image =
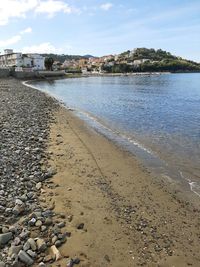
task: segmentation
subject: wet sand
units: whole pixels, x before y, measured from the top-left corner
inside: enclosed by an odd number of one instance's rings
[[[199,210],[190,203],[176,190],[172,190],[169,184],[155,177],[132,155],[114,145],[104,137],[95,132],[82,121],[73,115],[73,113],[61,106],[55,113],[55,119],[50,128],[50,140],[48,148],[49,162],[57,171],[56,175],[46,183],[41,199],[42,203],[55,206],[54,211],[63,213],[68,220],[65,230],[71,232],[71,236],[60,249],[63,259],[51,266],[66,266],[67,257],[79,257],[81,261],[79,266],[89,266],[96,267],[111,266],[115,267],[128,266],[200,266],[200,256],[199,245],[200,231]],[[79,224],[84,224],[82,229],[76,229]]]

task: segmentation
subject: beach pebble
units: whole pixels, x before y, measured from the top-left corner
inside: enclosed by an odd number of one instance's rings
[[[33,238],[29,238],[27,241],[30,245],[31,250],[35,251],[37,248],[36,242],[35,242]]]
[[[46,267],[47,266],[44,262],[40,262],[38,266],[39,267]]]
[[[36,184],[36,189],[39,190],[42,188],[42,183],[40,182]]]
[[[73,264],[73,259],[70,259],[67,263],[67,267],[73,267],[74,263]]]
[[[75,258],[74,260],[73,258],[73,263],[75,264],[79,264],[80,263],[80,259],[79,258]]]
[[[32,265],[34,261],[33,260],[25,251],[21,250],[20,251],[18,255],[19,259],[28,266]]]
[[[43,239],[39,238],[38,238],[36,242],[38,251],[43,252],[47,249],[47,247],[46,243]]]
[[[66,223],[65,222],[61,222],[56,225],[60,228],[61,228],[65,227]]]
[[[22,248],[22,246],[21,245],[17,246],[12,245],[9,249],[8,254],[10,257],[14,254],[15,255],[17,255]]]
[[[36,252],[31,250],[28,250],[26,251],[28,255],[32,258],[36,258],[37,257],[37,253]]]
[[[0,234],[0,246],[7,244],[11,239],[12,239],[13,235],[11,232],[7,232],[7,233]]]
[[[77,229],[79,229],[80,230],[84,228],[84,223],[81,223],[77,225]]]
[[[62,258],[60,251],[59,251],[55,245],[53,245],[52,247],[51,245],[50,251],[51,249],[51,253],[55,256],[55,259],[56,261]]]
[[[37,222],[36,220],[35,226],[39,227],[42,226],[42,222],[43,221],[39,220]]]

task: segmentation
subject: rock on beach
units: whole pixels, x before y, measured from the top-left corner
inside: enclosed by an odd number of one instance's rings
[[[28,88],[19,81],[12,78],[7,79],[0,79],[0,158],[0,237],[0,267],[9,266],[30,266],[40,257],[41,253],[46,252],[47,244],[52,245],[51,241],[54,212],[49,208],[43,209],[38,198],[44,182],[57,172],[47,164],[47,158],[46,151],[49,134],[49,122],[53,120],[53,112],[59,104],[56,100],[37,90]],[[37,230],[34,234],[35,228]]]

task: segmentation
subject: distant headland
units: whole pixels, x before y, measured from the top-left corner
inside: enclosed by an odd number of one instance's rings
[[[160,49],[135,48],[135,49],[126,51],[117,55],[108,55],[101,57],[96,57],[89,55],[82,56],[76,55],[68,55],[46,54],[42,54],[42,56],[47,57],[51,57],[54,61],[53,65],[54,69],[62,69],[68,72],[93,73],[121,73],[144,72],[200,72],[200,63],[189,60],[184,59],[178,56],[173,55],[169,52],[164,51]]]
[[[35,53],[24,54],[21,52],[15,52],[11,49],[5,49],[3,54],[0,55],[0,76],[5,76],[14,73],[14,77],[34,77],[46,76],[48,71],[50,76],[58,74],[63,76],[67,73],[89,75],[101,75],[108,74],[106,75],[126,74],[149,73],[180,72],[200,72],[200,63],[184,59],[181,57],[173,55],[169,52],[159,49],[136,48],[116,55],[108,55],[100,57],[96,57],[91,55],[86,55],[82,56],[78,55],[39,54]]]

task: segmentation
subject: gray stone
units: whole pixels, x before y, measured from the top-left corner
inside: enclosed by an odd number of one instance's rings
[[[14,254],[15,255],[17,255],[22,248],[22,246],[21,245],[17,246],[12,245],[9,249],[8,254],[10,257]]]
[[[73,263],[75,264],[79,264],[80,263],[80,259],[79,258],[75,258],[74,260],[73,258]]]
[[[57,172],[55,169],[51,168],[50,167],[47,171],[47,172],[45,176],[45,178],[50,178],[56,174]]]
[[[29,242],[28,241],[26,242],[25,243],[23,247],[23,250],[26,251],[30,249],[30,247],[31,247]]]
[[[31,258],[36,258],[37,254],[37,253],[31,250],[27,250],[27,252],[26,250],[27,254],[31,256]]]
[[[27,242],[30,244],[31,250],[35,251],[37,249],[36,242],[33,240],[35,239],[29,238]]]
[[[81,223],[77,225],[77,229],[80,230],[84,228],[84,223]]]
[[[30,232],[24,229],[20,234],[21,235],[19,235],[22,240],[28,239],[27,238],[30,234]]]
[[[46,267],[46,264],[42,262],[40,262],[38,266],[41,267]]]
[[[0,267],[5,267],[6,266],[4,262],[0,261]]]
[[[67,263],[67,267],[73,267],[74,264],[72,259],[70,259]]]
[[[58,239],[59,238],[55,235],[56,236],[53,236],[52,240],[52,244],[56,244],[55,243]]]
[[[28,222],[29,226],[34,226],[36,222],[36,220],[37,219],[33,218]]]
[[[0,234],[0,246],[3,245],[7,244],[12,238],[12,233],[11,232],[7,232],[9,233]]]
[[[43,225],[41,226],[41,230],[42,232],[46,231],[47,227]]]
[[[40,211],[34,211],[33,215],[35,216],[32,216],[38,218],[42,216],[42,212]]]
[[[60,228],[61,228],[65,227],[66,223],[65,222],[61,222],[56,225]]]
[[[35,226],[39,227],[42,226],[42,223],[39,219],[35,224]]]
[[[2,229],[2,233],[6,233],[10,231],[9,230],[7,227],[3,227]]]
[[[24,204],[20,199],[16,199],[15,204],[18,205],[22,206]]]
[[[59,240],[58,239],[55,243],[56,248],[57,247],[60,247],[62,244],[63,243]]]
[[[45,223],[45,225],[49,225],[48,226],[52,224],[52,219],[50,218],[46,218]]]
[[[40,182],[36,184],[36,189],[39,190],[42,188],[42,183]]]
[[[0,205],[0,213],[3,213],[5,211],[5,207],[4,207]]]
[[[47,249],[47,247],[46,242],[42,239],[39,238],[39,240],[38,238],[36,242],[37,244],[38,251],[43,252]]]
[[[20,244],[21,242],[20,238],[18,237],[17,236],[14,240],[14,245],[16,245],[16,246]]]
[[[24,205],[20,206],[22,205],[15,205],[15,207],[13,209],[13,214],[17,216],[21,214],[24,210]]]
[[[30,200],[34,195],[34,193],[33,192],[29,192],[28,194],[27,192],[27,196]]]
[[[29,266],[33,264],[35,262],[33,260],[25,251],[21,250],[20,251],[18,255],[19,259],[24,263]]]

